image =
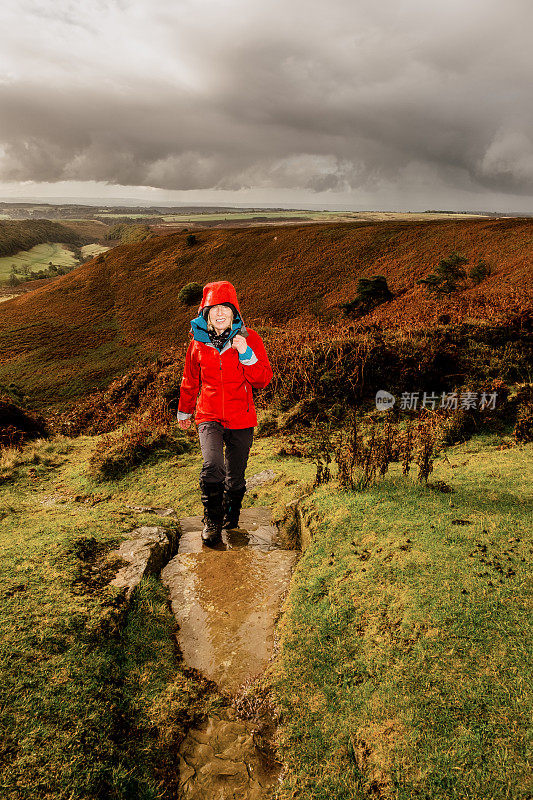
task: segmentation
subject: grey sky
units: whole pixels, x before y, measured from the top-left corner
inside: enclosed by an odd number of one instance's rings
[[[130,197],[153,202],[168,201],[273,204],[392,209],[458,208],[519,211],[533,210],[533,105],[531,92],[533,4],[528,0],[451,0],[441,4],[430,0],[319,0],[97,0],[3,0],[0,20],[4,34],[0,56],[0,199],[25,196]]]

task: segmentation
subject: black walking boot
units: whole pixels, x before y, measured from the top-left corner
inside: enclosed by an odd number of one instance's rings
[[[242,501],[244,495],[246,491],[246,485],[240,489],[234,490],[230,489],[226,489],[224,493],[224,519],[222,525],[224,529],[229,530],[238,528],[239,519]]]
[[[206,483],[200,482],[201,493],[202,502],[204,506],[204,515],[202,521],[205,524],[202,532],[202,541],[207,544],[214,542],[221,537],[223,514],[223,503],[224,483]]]

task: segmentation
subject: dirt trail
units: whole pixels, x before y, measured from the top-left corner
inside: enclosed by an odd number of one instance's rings
[[[273,652],[275,623],[298,556],[298,552],[282,549],[276,537],[277,531],[270,523],[270,507],[257,507],[241,511],[239,531],[223,532],[223,540],[213,547],[206,547],[201,541],[202,519],[198,517],[180,518],[182,534],[177,555],[163,568],[161,577],[169,592],[171,604],[179,626],[178,642],[186,663],[217,683],[220,691],[230,697],[243,684],[262,674]],[[279,776],[281,765],[272,756],[271,747],[261,747],[260,733],[251,721],[237,719],[233,710],[229,708],[209,720],[200,728],[190,730],[180,748],[180,785],[183,798],[219,800],[263,800],[270,796]]]

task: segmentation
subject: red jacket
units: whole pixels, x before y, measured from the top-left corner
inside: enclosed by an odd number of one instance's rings
[[[263,342],[259,334],[252,329],[244,327],[240,316],[234,288],[226,280],[208,284],[204,289],[204,296],[198,317],[192,321],[190,334],[193,338],[187,350],[178,408],[178,420],[191,417],[196,405],[195,421],[197,425],[207,421],[217,420],[226,428],[238,429],[257,426],[257,417],[251,388],[265,388],[271,381],[273,374]],[[224,302],[232,303],[237,310],[229,339],[220,352],[210,341],[205,320],[201,313],[202,308]],[[248,351],[241,355],[231,345],[234,334],[241,333],[247,336]],[[201,386],[200,397],[196,401]]]

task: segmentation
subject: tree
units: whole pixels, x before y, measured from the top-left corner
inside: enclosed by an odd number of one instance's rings
[[[417,283],[426,285],[429,290],[441,294],[448,294],[460,288],[457,284],[466,282],[466,272],[462,266],[469,261],[466,257],[454,251],[448,258],[441,260],[435,270],[425,278],[418,280]]]
[[[347,303],[339,304],[347,316],[352,317],[356,317],[365,314],[382,303],[393,299],[393,295],[389,290],[385,276],[377,276],[359,279],[356,288],[356,295],[355,299]]]

